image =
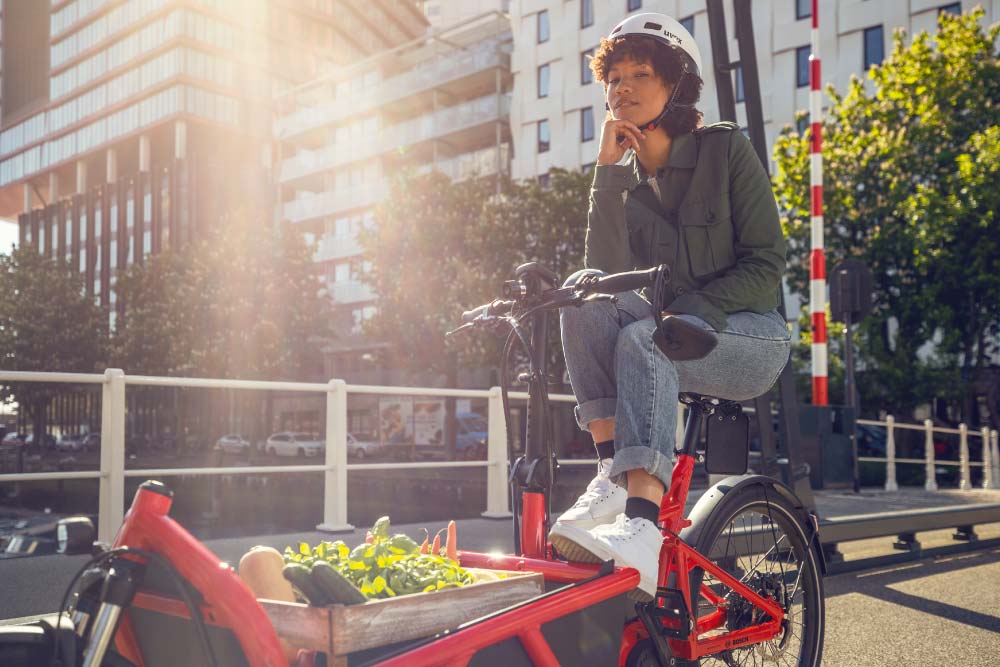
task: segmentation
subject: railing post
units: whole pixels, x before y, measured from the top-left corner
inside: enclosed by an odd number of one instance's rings
[[[125,417],[125,375],[121,369],[106,369],[102,392],[101,424],[100,467],[98,522],[98,541],[111,543],[123,521],[124,513]]]
[[[489,392],[488,403],[488,451],[487,482],[487,507],[482,516],[489,518],[507,518],[511,517],[507,480],[508,460],[506,423],[500,387],[492,387]]]
[[[998,444],[998,430],[992,430],[991,437],[991,449],[994,472],[994,488],[1000,487],[1000,444]]]
[[[933,437],[933,422],[929,419],[924,420],[925,432],[925,471],[926,477],[925,486],[925,490],[930,491],[937,491],[938,487],[936,481],[934,444]]]
[[[982,440],[983,473],[982,482],[982,488],[986,490],[994,488],[993,482],[995,461],[992,455],[990,437],[990,429],[987,427],[983,427],[980,432],[980,436]]]
[[[889,414],[886,418],[887,439],[886,444],[886,457],[887,461],[885,491],[898,491],[898,486],[896,476],[896,457],[894,437],[894,417]]]
[[[959,456],[960,468],[960,490],[971,490],[971,475],[969,461],[968,432],[968,426],[964,423],[959,424],[960,438],[960,452]]]
[[[324,506],[323,523],[316,526],[317,531],[330,532],[348,532],[355,528],[347,522],[347,396],[346,382],[339,379],[329,380],[326,398],[326,426],[325,441]]]

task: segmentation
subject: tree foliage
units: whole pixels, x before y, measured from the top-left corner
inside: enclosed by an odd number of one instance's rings
[[[379,297],[377,314],[368,322],[367,333],[375,339],[387,342],[395,363],[411,371],[449,373],[456,364],[470,368],[496,365],[498,348],[495,341],[483,336],[463,336],[445,340],[444,333],[460,324],[462,311],[499,297],[503,281],[512,278],[517,265],[536,260],[563,277],[582,266],[590,177],[582,173],[553,169],[546,187],[535,181],[518,182],[484,177],[454,183],[440,173],[404,176],[391,183],[389,196],[376,210],[374,227],[361,233],[361,242],[373,265],[366,278]]]
[[[0,368],[13,371],[38,372],[72,372],[91,373],[100,369],[104,358],[107,327],[107,318],[91,296],[85,294],[82,278],[69,265],[41,256],[34,248],[16,249],[9,255],[0,255]],[[44,432],[44,415],[50,401],[60,390],[58,385],[26,382],[0,386],[0,402],[13,398],[26,409],[35,426],[35,433]]]
[[[998,126],[1000,122],[1000,72],[996,48],[1000,27],[981,28],[982,10],[958,17],[942,14],[937,35],[917,34],[908,45],[905,33],[897,31],[891,56],[869,72],[867,84],[855,78],[843,96],[829,88],[832,103],[823,122],[825,249],[828,267],[848,257],[859,257],[872,268],[875,288],[875,312],[859,327],[860,362],[869,371],[858,383],[870,404],[902,414],[932,397],[967,398],[969,383],[986,366],[1000,327],[1000,281],[996,271],[1000,248],[1000,195],[997,191]],[[786,128],[776,142],[774,154],[778,166],[774,186],[789,243],[791,289],[808,296],[809,219],[809,157],[811,136]]]
[[[112,360],[131,373],[162,374],[253,379],[313,376],[318,367],[319,345],[327,332],[327,305],[317,271],[303,238],[290,224],[274,229],[267,217],[240,211],[229,216],[214,226],[205,238],[178,252],[149,257],[143,264],[131,266],[119,279],[116,288],[125,308],[114,331]]]

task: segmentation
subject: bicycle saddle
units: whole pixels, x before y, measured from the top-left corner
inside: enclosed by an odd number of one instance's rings
[[[653,340],[662,353],[670,359],[677,361],[695,360],[707,356],[715,347],[717,343],[717,336],[712,332],[680,318],[670,315],[664,315],[661,326],[654,332]]]
[[[740,405],[739,401],[735,401],[692,392],[680,392],[678,396],[679,401],[686,405],[697,405],[705,412],[710,414],[718,410],[725,412],[731,411],[735,407]]]

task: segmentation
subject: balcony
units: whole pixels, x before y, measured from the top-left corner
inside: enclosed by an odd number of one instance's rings
[[[343,165],[370,159],[378,155],[433,139],[439,139],[478,126],[508,120],[511,100],[509,94],[485,96],[412,119],[384,129],[373,140],[360,145],[342,146],[333,145],[314,151],[302,150],[296,156],[283,161],[280,168],[280,181],[284,184],[319,171],[329,170]]]
[[[497,148],[493,146],[462,154],[446,160],[441,160],[434,164],[428,164],[420,169],[421,173],[434,169],[444,174],[454,181],[460,181],[479,176],[488,176],[500,173],[509,173],[509,143],[504,143],[499,146],[499,158]]]
[[[359,281],[341,281],[330,284],[334,304],[340,305],[364,302],[374,300],[376,296],[373,290],[367,285]]]
[[[295,223],[311,219],[338,214],[339,212],[370,206],[384,197],[386,193],[386,185],[380,182],[348,189],[343,189],[300,198],[286,203],[283,209],[283,218]]]
[[[498,67],[509,69],[510,55],[500,51],[497,42],[491,42],[467,51],[457,51],[419,65],[410,71],[385,79],[370,89],[334,100],[329,100],[295,112],[276,121],[275,134],[281,140],[286,140],[318,128],[332,126],[348,118],[371,112],[381,106],[399,101],[416,94],[445,86],[450,83],[479,73],[488,72]]]
[[[335,260],[347,257],[353,257],[361,254],[363,250],[356,237],[352,236],[328,236],[320,240],[315,249],[313,259],[316,262],[323,262]]]

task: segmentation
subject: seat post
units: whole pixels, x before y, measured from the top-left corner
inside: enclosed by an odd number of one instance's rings
[[[688,412],[686,420],[683,442],[680,448],[675,450],[678,455],[683,454],[694,456],[699,439],[704,415],[704,411],[701,405],[698,401],[693,401],[688,404]]]

